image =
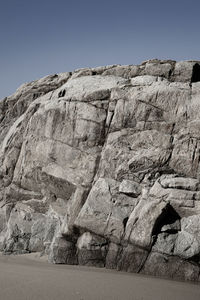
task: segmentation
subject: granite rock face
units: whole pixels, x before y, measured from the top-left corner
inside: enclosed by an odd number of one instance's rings
[[[162,61],[154,59],[137,66],[112,66],[83,69],[51,76],[26,84],[19,88],[15,94],[0,101],[0,249],[4,254],[14,253],[39,252],[48,254],[50,262],[96,266],[173,278],[199,281],[200,277],[200,120],[200,61],[175,62],[170,60]]]

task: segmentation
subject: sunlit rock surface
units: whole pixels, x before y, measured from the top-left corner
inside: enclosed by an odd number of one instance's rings
[[[199,181],[200,163],[200,61],[175,62],[170,60],[162,61],[154,59],[137,66],[112,66],[83,69],[46,77],[24,85],[18,89],[16,93],[0,101],[0,250],[6,254],[14,253],[39,252],[48,254],[49,262],[95,266],[187,280],[200,280],[200,189]]]

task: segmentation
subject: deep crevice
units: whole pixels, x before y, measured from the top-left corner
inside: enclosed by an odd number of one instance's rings
[[[64,97],[66,92],[66,90],[65,89],[61,90],[58,94],[58,98]]]
[[[125,231],[126,225],[127,223],[129,218],[127,217],[123,219],[123,223],[124,229]]]

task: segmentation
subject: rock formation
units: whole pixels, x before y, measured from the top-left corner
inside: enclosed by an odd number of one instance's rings
[[[162,61],[156,59],[145,62],[138,66],[112,66],[83,69],[51,76],[21,86],[15,94],[0,101],[0,249],[4,254],[14,253],[39,252],[48,254],[49,261],[55,263],[90,265],[186,280],[200,280],[200,188],[199,180],[200,168],[200,62],[196,61],[175,62],[170,60]]]

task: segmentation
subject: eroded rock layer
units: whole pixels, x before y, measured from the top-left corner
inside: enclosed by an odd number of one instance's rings
[[[6,254],[13,253],[39,252],[48,254],[49,261],[55,263],[90,265],[186,280],[200,280],[200,186],[199,181],[200,163],[200,61],[175,62],[170,60],[162,61],[156,59],[145,62],[138,66],[124,66],[116,65],[91,69],[83,69],[46,77],[24,85],[13,95],[0,101],[0,250]]]

